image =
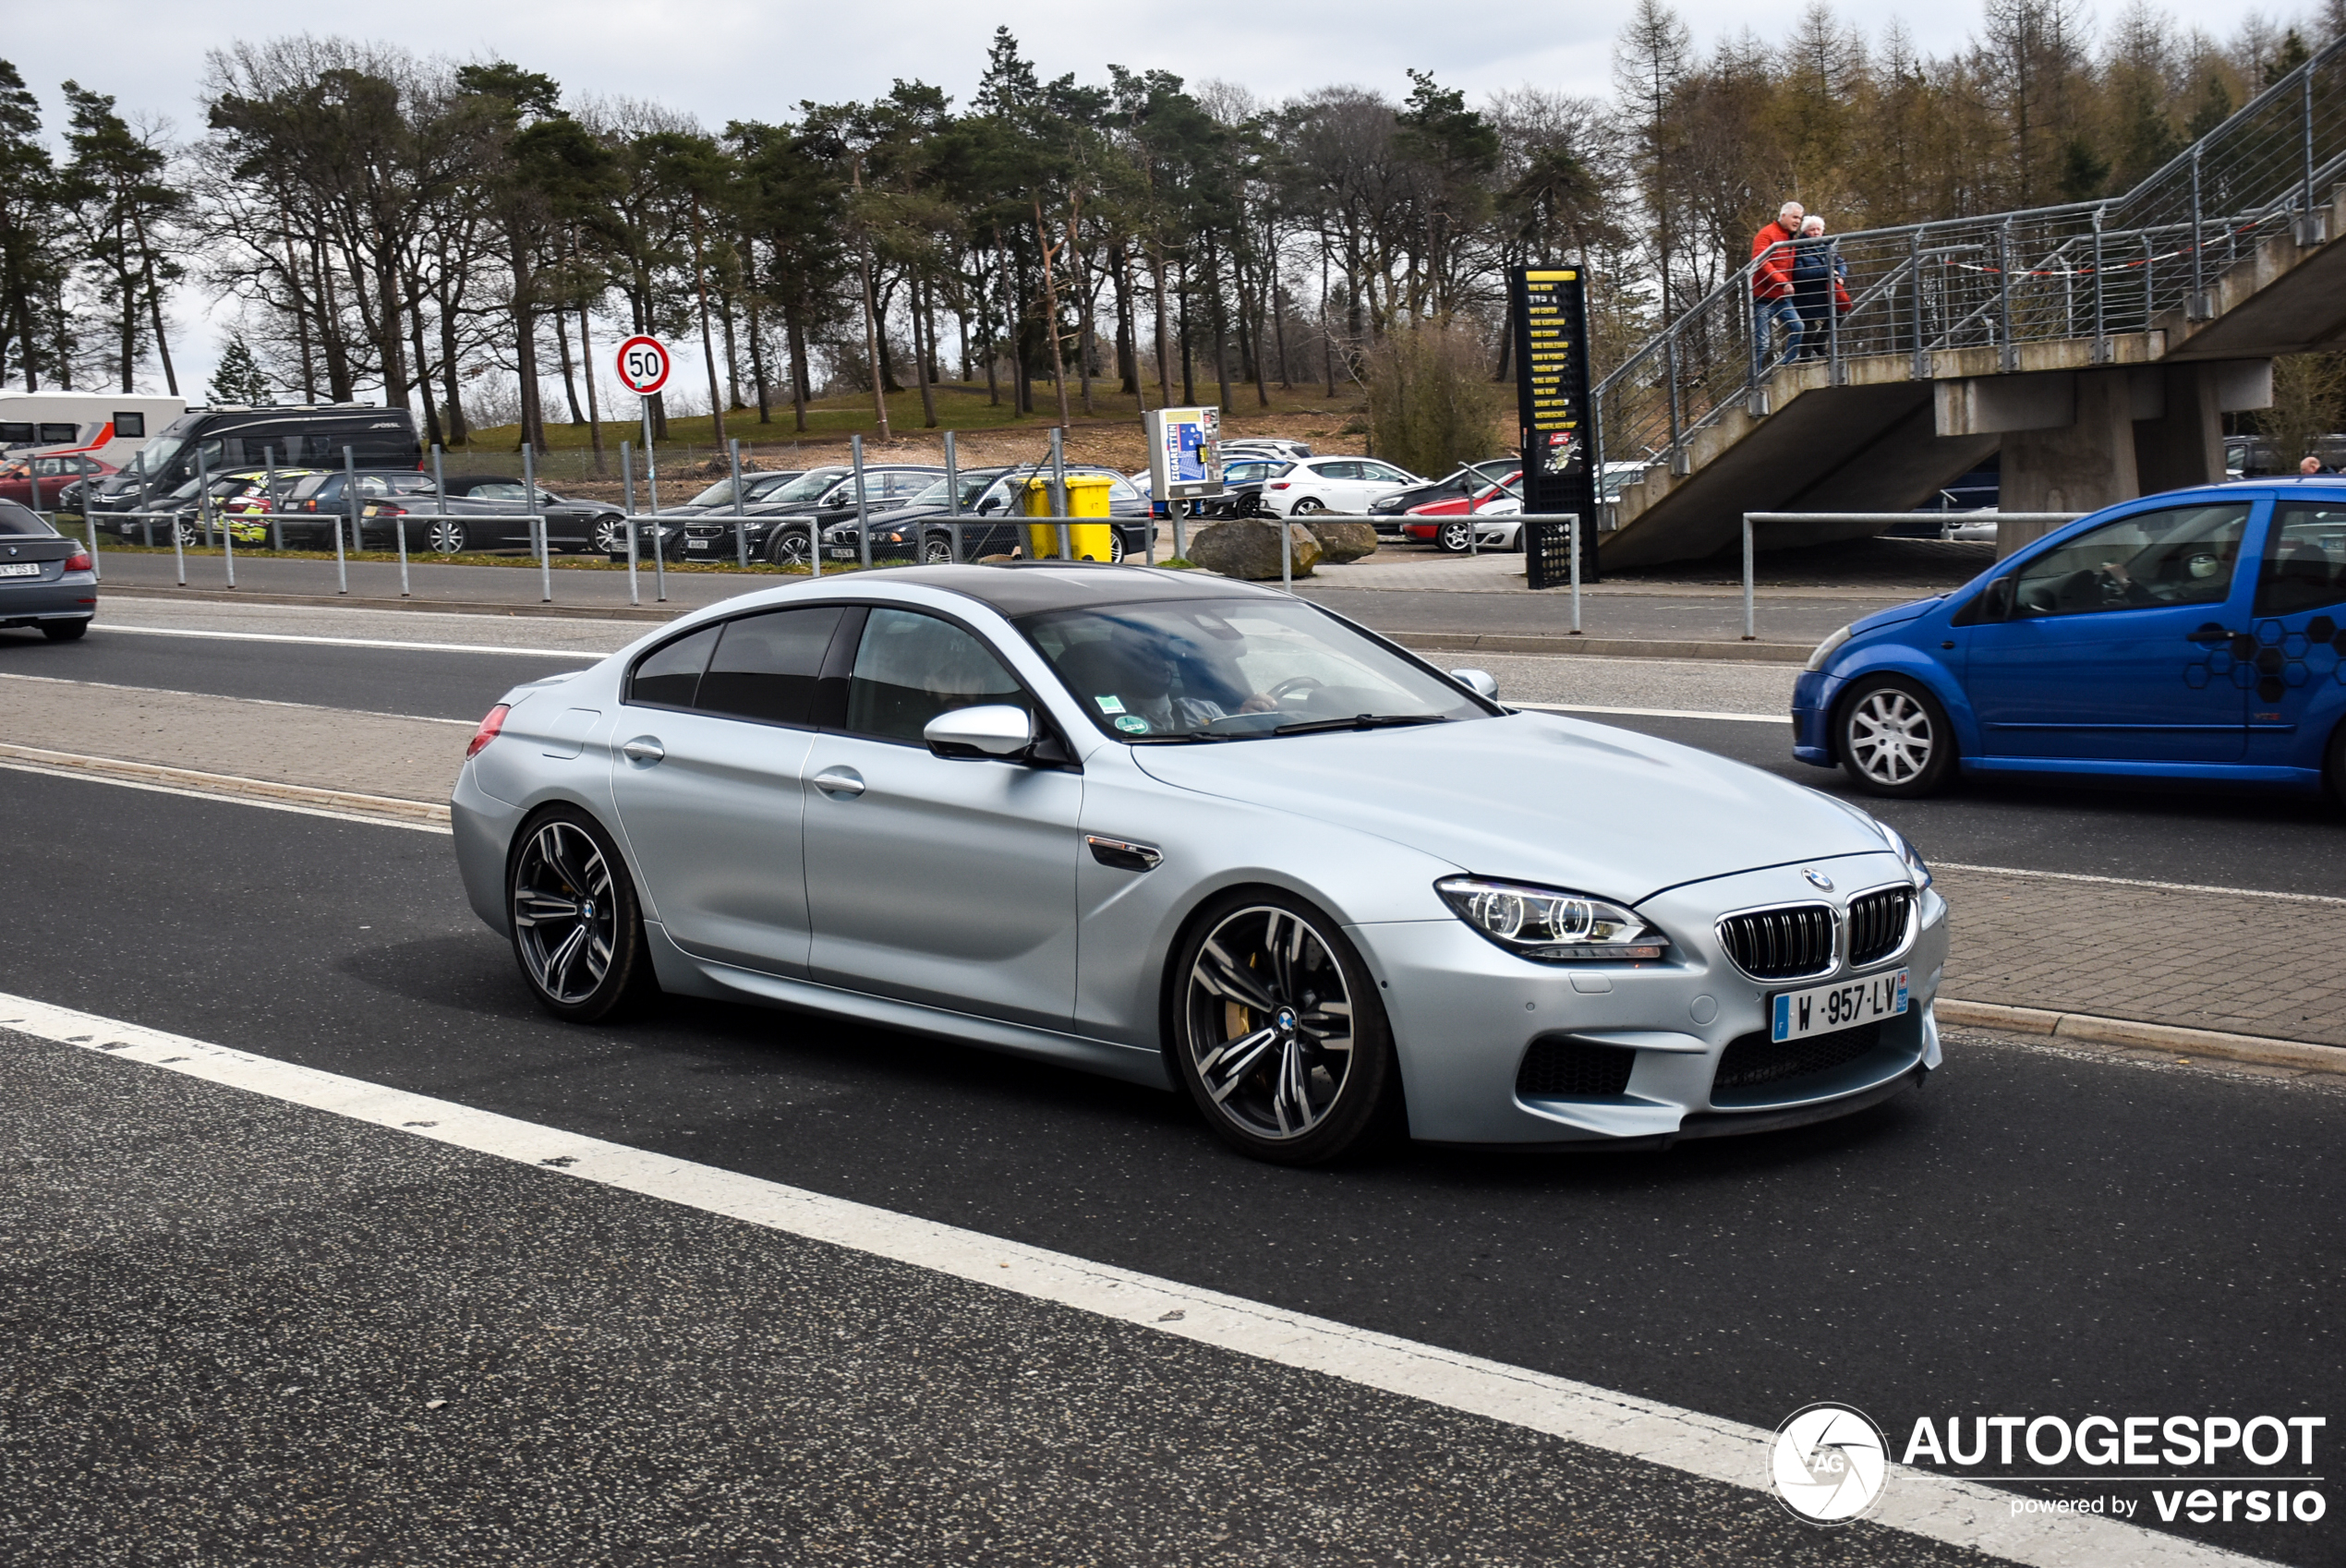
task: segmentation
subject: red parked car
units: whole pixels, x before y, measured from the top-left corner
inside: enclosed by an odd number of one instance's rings
[[[1431,501],[1409,510],[1410,521],[1402,525],[1403,537],[1418,541],[1430,541],[1445,553],[1464,553],[1469,548],[1470,526],[1478,548],[1510,549],[1518,549],[1520,525],[1514,515],[1521,511],[1520,470],[1469,497],[1464,495]],[[1469,513],[1478,519],[1469,525]]]
[[[33,506],[33,482],[39,481],[39,510],[55,510],[59,491],[67,485],[85,477],[108,476],[117,471],[115,466],[79,452],[17,458],[0,466],[0,499]]]

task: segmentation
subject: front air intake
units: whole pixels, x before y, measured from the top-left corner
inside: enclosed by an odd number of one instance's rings
[[[1620,1096],[1626,1092],[1637,1054],[1632,1048],[1587,1043],[1564,1035],[1542,1035],[1531,1043],[1521,1063],[1516,1086],[1518,1096],[1528,1099],[1581,1099]]]

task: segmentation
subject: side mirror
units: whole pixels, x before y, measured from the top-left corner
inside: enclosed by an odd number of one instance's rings
[[[1031,751],[1036,739],[1032,717],[1026,709],[1010,705],[989,705],[955,709],[939,715],[925,725],[923,737],[934,754],[945,757],[978,757],[1014,758]]]
[[[1450,677],[1485,699],[1496,701],[1498,687],[1494,677],[1485,670],[1469,667],[1449,670]]]
[[[1983,591],[1979,619],[1984,622],[2001,622],[2011,619],[2014,599],[2014,577],[2009,574],[1994,579]]]

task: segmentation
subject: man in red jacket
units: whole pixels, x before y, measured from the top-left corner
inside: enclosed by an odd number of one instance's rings
[[[1753,375],[1756,380],[1796,356],[1803,337],[1803,321],[1794,303],[1794,246],[1799,235],[1805,211],[1800,202],[1787,201],[1781,208],[1776,221],[1760,229],[1753,241],[1751,283],[1754,304],[1753,345]],[[1770,351],[1773,327],[1781,325],[1785,332],[1785,345],[1781,356],[1771,362]]]

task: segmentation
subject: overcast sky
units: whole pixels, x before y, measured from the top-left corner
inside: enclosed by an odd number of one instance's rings
[[[1349,82],[1402,96],[1409,68],[1427,69],[1470,96],[1529,83],[1587,95],[1608,92],[1612,38],[1630,10],[1626,0],[1594,7],[1530,0],[1403,6],[1388,0],[1286,0],[1270,5],[1203,0],[1176,7],[1033,0],[989,8],[925,0],[856,4],[700,0],[658,5],[649,0],[247,0],[236,6],[123,0],[13,0],[0,46],[39,96],[53,133],[63,116],[58,84],[67,78],[115,97],[126,115],[166,115],[186,137],[201,129],[194,101],[206,51],[230,42],[300,32],[339,33],[462,58],[502,56],[557,77],[568,94],[647,98],[693,114],[711,130],[734,118],[785,118],[801,100],[840,101],[879,95],[895,78],[925,79],[966,104],[996,25],[1009,25],[1045,74],[1101,82],[1106,63],[1234,81],[1270,102],[1321,86]],[[1927,54],[1958,48],[1977,20],[1977,6],[1856,0],[1837,8],[1872,37],[1897,17]],[[1741,0],[1681,0],[1677,7],[1704,46],[1747,26],[1772,42],[1797,18],[1797,4],[1756,7]],[[182,392],[200,392],[213,361],[206,302],[191,294],[181,303]]]

